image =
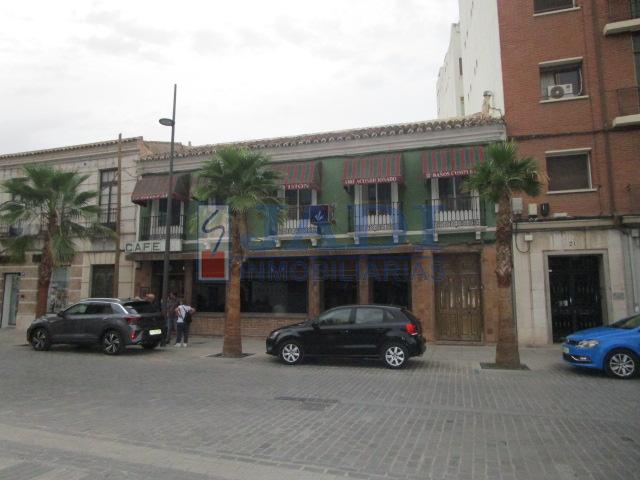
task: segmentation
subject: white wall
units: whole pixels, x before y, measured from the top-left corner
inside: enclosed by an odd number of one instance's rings
[[[438,80],[438,93],[439,119],[454,116],[450,107],[460,95],[455,86],[456,79],[450,77],[449,73],[451,57],[456,52],[456,42],[453,37],[459,36],[459,54],[462,59],[462,94],[464,98],[464,115],[471,115],[482,111],[483,93],[488,90],[493,92],[492,105],[504,113],[504,98],[502,77],[497,0],[459,0],[460,19],[457,33],[452,30],[450,46]],[[495,110],[492,115],[500,115]]]
[[[462,55],[460,41],[460,33],[459,24],[452,24],[451,28],[449,48],[445,56],[444,62],[439,72],[437,83],[437,96],[438,118],[447,118],[465,116],[464,104],[462,100],[463,96],[463,79],[460,73],[459,62]]]

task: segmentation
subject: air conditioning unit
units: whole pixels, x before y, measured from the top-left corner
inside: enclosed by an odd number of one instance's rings
[[[548,86],[548,95],[550,98],[557,99],[562,98],[566,95],[573,95],[573,84],[563,84],[559,85],[552,85]]]
[[[512,205],[512,210],[515,215],[519,215],[522,214],[523,210],[523,198],[521,197],[514,197],[511,199]]]

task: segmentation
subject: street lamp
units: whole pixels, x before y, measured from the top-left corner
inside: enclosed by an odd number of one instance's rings
[[[158,119],[161,125],[171,127],[171,134],[170,153],[168,177],[168,184],[169,182],[167,202],[165,242],[162,289],[162,302],[164,314],[167,315],[169,279],[170,247],[172,219],[173,182],[174,143],[175,133],[176,97],[177,87],[174,83],[173,102],[173,110],[171,119],[165,118]]]

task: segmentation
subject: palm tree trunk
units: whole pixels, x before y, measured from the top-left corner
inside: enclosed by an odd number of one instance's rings
[[[241,327],[240,306],[241,308],[240,293],[241,268],[243,260],[240,233],[241,215],[234,212],[231,216],[231,253],[230,274],[227,286],[225,312],[225,320],[223,344],[223,356],[237,357],[242,355]]]
[[[496,240],[496,272],[498,287],[499,316],[498,327],[498,340],[496,348],[496,364],[512,368],[518,368],[520,364],[517,336],[512,304],[512,246],[511,201],[509,195],[505,194],[500,198],[497,217]]]
[[[38,282],[36,312],[36,318],[45,315],[47,311],[48,294],[52,275],[53,263],[49,248],[49,242],[47,238],[43,246],[41,262],[38,267]]]

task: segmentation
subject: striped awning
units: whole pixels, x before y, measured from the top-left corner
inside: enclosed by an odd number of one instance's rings
[[[137,182],[134,188],[131,199],[133,203],[144,205],[147,202],[154,199],[163,199],[168,197],[169,187],[169,175],[148,175],[140,178]],[[172,179],[173,186],[172,190],[173,194],[171,198],[184,202],[188,200],[189,196],[189,186],[190,174],[174,174]]]
[[[271,167],[280,173],[281,177],[280,181],[286,190],[290,190],[311,189],[316,190],[320,190],[320,174],[321,162],[309,161],[307,162],[287,163],[279,164],[275,164]]]
[[[363,184],[403,182],[402,154],[398,153],[393,154],[381,154],[369,156],[349,158],[344,161],[343,185],[347,186],[350,185]]]
[[[485,158],[485,150],[486,146],[478,145],[473,146],[449,148],[425,151],[422,155],[422,164],[423,174],[425,178],[432,178],[449,177],[470,174],[474,169],[476,165],[483,162]]]

